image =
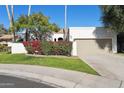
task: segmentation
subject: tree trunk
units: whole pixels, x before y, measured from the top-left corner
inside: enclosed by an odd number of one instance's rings
[[[29,32],[27,28],[26,29],[25,36],[25,40],[28,41],[29,41],[29,33],[27,32]]]
[[[11,5],[12,17],[10,14],[9,8],[7,4],[6,7],[6,8],[8,16],[10,23],[10,29],[12,30],[13,36],[13,42],[15,42],[15,37],[14,24],[14,12],[13,5]]]
[[[29,28],[26,28],[25,36],[25,40],[28,41],[29,41],[29,36],[30,32],[29,34]],[[28,12],[28,17],[29,19],[31,9],[31,5],[29,5]]]
[[[65,19],[65,25],[64,23],[65,27],[63,33],[64,31],[64,41],[68,41],[69,39],[69,32],[67,26],[67,5],[65,5],[65,16],[64,21]]]
[[[8,16],[10,23],[11,25],[12,22],[9,9],[8,5],[6,5],[6,8]]]
[[[29,5],[28,12],[28,16],[30,16],[31,6],[32,5]]]
[[[66,29],[64,29],[63,33],[64,31],[64,41],[69,41],[69,31],[67,27]]]
[[[15,6],[11,5],[12,16],[11,17],[12,21],[12,25],[13,37],[13,41],[16,42],[15,32],[14,23],[14,7]]]

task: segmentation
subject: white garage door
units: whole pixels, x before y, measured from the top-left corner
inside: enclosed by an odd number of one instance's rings
[[[112,50],[112,40],[110,39],[83,39],[81,40],[76,40],[77,44],[77,52],[78,56],[87,55],[96,54],[106,52],[104,51],[108,52]]]

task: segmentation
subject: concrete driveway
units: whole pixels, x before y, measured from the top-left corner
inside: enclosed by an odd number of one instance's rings
[[[107,78],[120,80],[124,81],[124,56],[110,53],[103,53],[99,54],[85,55],[86,56],[82,55],[82,57],[80,54],[80,58],[85,61],[87,62],[85,63],[87,63],[95,69],[96,69],[96,71],[102,75],[102,76]]]

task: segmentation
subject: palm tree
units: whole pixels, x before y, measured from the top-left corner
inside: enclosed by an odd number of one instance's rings
[[[15,36],[14,23],[14,6],[12,4],[11,7],[12,17],[10,14],[9,7],[10,6],[6,5],[6,8],[8,16],[10,23],[10,28],[13,34],[13,42],[17,41],[14,39],[16,39]]]
[[[12,23],[12,22],[9,9],[8,5],[6,5],[6,8],[8,16],[10,23],[10,27]]]
[[[64,26],[65,24],[64,31],[64,40],[67,41],[68,41],[69,37],[68,35],[69,33],[68,34],[67,22],[67,5],[65,5],[64,9],[65,7],[65,11],[64,15],[65,13],[64,18],[65,16],[64,21],[65,21]]]
[[[14,43],[16,40],[15,33],[14,20],[14,6],[12,4],[11,7],[12,17],[11,15],[12,23],[12,30],[14,39]]]
[[[32,5],[29,5],[28,12],[28,16],[30,16],[31,6]]]
[[[26,32],[25,32],[25,39],[27,41],[29,40],[29,37],[30,37],[29,28],[26,28]],[[29,16],[30,16],[30,11],[31,11],[31,5],[29,5],[29,7],[28,7],[28,19],[29,19]],[[29,21],[29,20],[28,20]],[[29,22],[28,22],[29,23]]]

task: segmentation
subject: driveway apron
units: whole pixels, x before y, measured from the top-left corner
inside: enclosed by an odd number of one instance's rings
[[[79,57],[92,67],[99,73],[100,73],[101,76],[106,77],[111,79],[115,79],[124,81],[124,56],[119,55],[110,53],[100,53],[100,54],[84,55],[80,55]]]

